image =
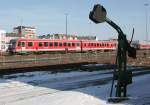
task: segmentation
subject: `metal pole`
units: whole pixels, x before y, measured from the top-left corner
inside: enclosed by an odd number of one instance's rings
[[[145,17],[146,15],[145,19],[146,25],[145,23],[146,27],[146,44],[148,44],[148,8],[146,8],[150,5],[147,3],[144,4],[145,8]],[[146,55],[148,55],[148,46],[146,49],[146,52],[147,50]]]
[[[22,27],[23,19],[21,19],[21,21],[20,25],[21,23],[20,28],[20,37],[22,37]]]
[[[66,22],[65,20],[66,28],[66,36],[67,34],[67,30],[68,26],[67,28],[68,24],[68,14],[67,13],[65,14],[66,18]]]
[[[127,84],[128,86],[126,78],[127,77],[127,73],[125,72],[127,72],[126,67],[126,58],[127,60],[126,56],[127,46],[127,41],[126,36],[123,32],[119,26],[109,19],[107,18],[106,22],[109,24],[114,28],[115,28],[119,35],[118,36],[118,46],[117,59],[117,63],[118,67],[117,67],[118,69],[116,73],[117,73],[117,78],[116,93],[116,97],[126,97],[127,89]],[[112,90],[110,94],[112,97]]]
[[[89,36],[93,35],[92,34],[92,26],[90,25],[92,25],[90,21],[89,23]]]

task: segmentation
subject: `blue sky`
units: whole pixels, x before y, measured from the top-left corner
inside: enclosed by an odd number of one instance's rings
[[[115,30],[110,27],[107,23],[98,24],[98,25],[90,21],[88,17],[89,13],[92,9],[94,4],[99,3],[101,3],[107,10],[108,17],[117,23],[127,35],[128,38],[132,37],[131,36],[133,26],[135,29],[135,39],[141,40],[145,40],[146,38],[145,11],[146,9],[144,5],[145,3],[149,3],[149,6],[147,7],[148,13],[149,11],[148,18],[148,31],[150,27],[149,25],[150,23],[150,0],[0,0],[0,28],[5,30],[9,32],[11,32],[13,27],[22,24],[22,25],[33,26],[37,28],[37,34],[40,35],[50,33],[50,34],[57,33],[65,33],[65,13],[69,14],[68,15],[68,32],[69,34],[98,36],[101,39],[105,39],[117,37],[117,34]],[[150,35],[149,38],[150,40]]]

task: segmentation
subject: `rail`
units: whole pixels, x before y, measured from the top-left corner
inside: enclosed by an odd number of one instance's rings
[[[62,64],[76,63],[83,62],[94,62],[108,64],[113,64],[115,63],[115,59],[116,53],[114,52],[96,52],[92,53],[77,53],[59,54],[51,54],[33,55],[22,55],[4,56],[0,56],[0,69],[9,68],[27,67],[47,65]],[[144,56],[143,51],[141,51],[137,53],[137,60],[128,59],[128,64],[135,65],[150,65],[150,58],[145,58],[145,54]]]

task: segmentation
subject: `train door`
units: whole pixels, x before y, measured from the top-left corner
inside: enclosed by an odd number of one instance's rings
[[[81,51],[82,53],[82,47],[80,46],[82,46],[81,43],[82,42],[76,42],[76,49],[77,51]]]
[[[25,41],[22,41],[21,44],[21,51],[25,51],[26,47],[26,45]]]

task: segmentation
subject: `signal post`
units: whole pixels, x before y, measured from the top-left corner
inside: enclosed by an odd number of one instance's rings
[[[131,84],[132,82],[132,73],[131,71],[127,71],[127,51],[129,57],[136,58],[136,50],[132,47],[131,47],[129,42],[127,41],[126,36],[118,25],[113,22],[113,21],[106,17],[107,13],[105,8],[99,4],[96,4],[93,9],[90,13],[89,17],[93,22],[97,24],[99,23],[106,22],[115,29],[118,33],[118,47],[116,61],[117,66],[117,70],[114,70],[113,79],[110,95],[110,97],[108,99],[109,102],[120,102],[120,101],[128,99],[127,94],[127,85]],[[115,82],[116,80],[116,90],[114,98],[113,95],[113,86]]]

